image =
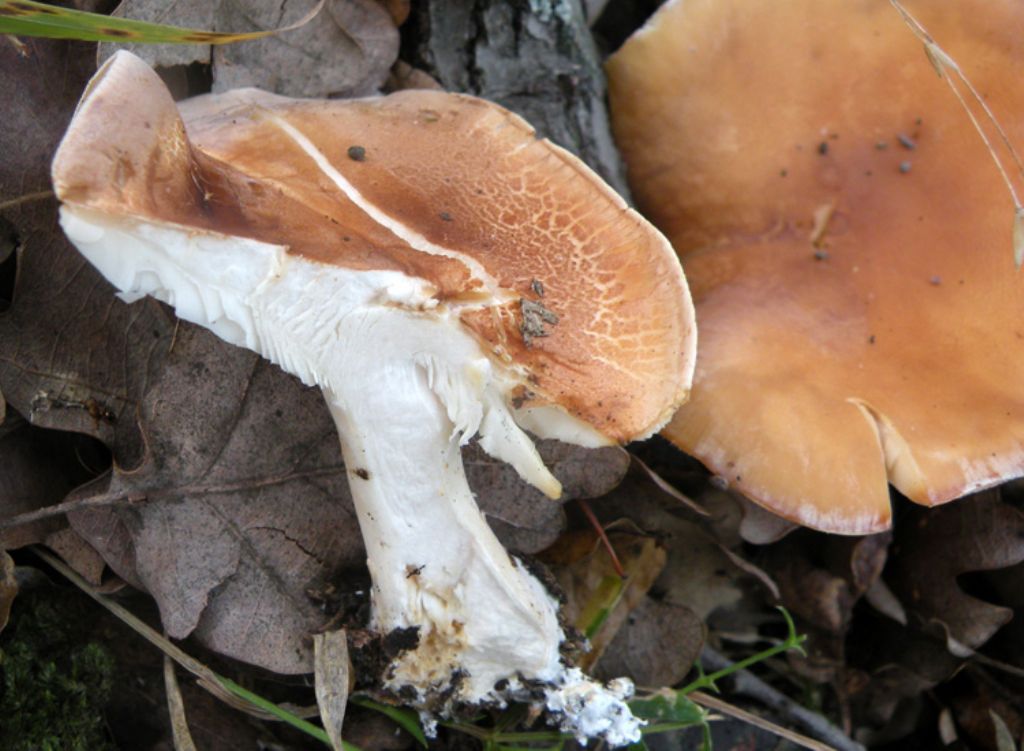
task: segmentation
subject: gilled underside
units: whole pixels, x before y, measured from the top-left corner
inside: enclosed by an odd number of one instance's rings
[[[525,694],[561,711],[563,728],[584,737],[601,735],[614,744],[636,739],[639,725],[624,703],[629,684],[607,690],[561,664],[559,649],[565,637],[558,621],[558,605],[546,589],[501,547],[475,503],[463,470],[459,446],[479,431],[486,450],[509,461],[530,481],[549,494],[558,495],[558,483],[542,464],[531,440],[516,425],[502,395],[508,384],[450,312],[436,310],[427,284],[395,272],[351,272],[287,256],[280,246],[193,234],[178,227],[126,221],[94,211],[64,207],[61,220],[68,235],[90,261],[114,282],[128,300],[147,294],[172,304],[179,316],[208,327],[230,341],[248,346],[323,390],[337,425],[373,579],[373,626],[382,632],[415,628],[417,645],[397,656],[384,677],[384,686],[406,696],[411,686],[420,706],[446,713],[451,702],[502,702],[523,690],[518,677],[545,687]],[[219,270],[200,274],[192,262],[198,253],[211,262],[200,267]],[[242,251],[247,257],[248,273],[231,273]]]
[[[444,710],[443,702],[502,701],[524,695],[524,679],[569,732],[622,744],[638,738],[638,724],[624,703],[628,681],[606,690],[561,663],[557,604],[536,579],[506,553],[486,525],[466,483],[459,450],[472,437],[554,499],[561,493],[520,424],[538,435],[594,446],[648,434],[665,422],[686,391],[695,347],[688,293],[668,245],[573,157],[539,140],[519,118],[471,98],[425,92],[361,102],[299,103],[248,90],[183,104],[187,133],[166,91],[154,88],[154,73],[131,56],[118,55],[96,76],[54,162],[54,179],[66,234],[129,301],[148,294],[172,304],[179,316],[260,353],[323,391],[336,422],[368,554],[373,583],[373,621],[377,630],[416,629],[417,646],[396,657],[384,677],[386,687],[415,689],[418,706]],[[117,142],[102,130],[115,117],[121,127]]]
[[[350,271],[288,256],[281,247],[249,240],[241,249],[235,238],[194,235],[178,227],[129,222],[94,211],[64,207],[64,229],[85,256],[111,280],[128,300],[147,294],[172,304],[180,317],[210,328],[229,341],[252,348],[323,391],[337,424],[371,567],[375,627],[384,632],[417,626],[422,647],[400,657],[388,682],[395,690],[410,684],[427,696],[448,687],[453,671],[461,673],[460,699],[479,702],[514,663],[525,675],[551,681],[560,671],[558,648],[563,638],[552,597],[507,554],[490,531],[467,488],[459,446],[478,432],[489,451],[511,462],[530,481],[552,496],[560,494],[558,483],[542,464],[530,439],[516,426],[501,394],[509,385],[450,310],[438,310],[429,284],[394,271]],[[249,271],[243,275],[233,270],[244,259]]]

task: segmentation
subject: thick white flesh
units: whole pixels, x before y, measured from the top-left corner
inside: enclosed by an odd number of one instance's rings
[[[491,533],[472,496],[463,471],[457,434],[442,405],[432,392],[425,368],[397,360],[356,373],[341,389],[326,391],[339,431],[353,496],[369,553],[368,562],[373,580],[373,625],[384,634],[396,628],[419,627],[420,647],[398,656],[387,682],[394,688],[410,685],[419,690],[447,686],[456,670],[466,674],[458,694],[473,702],[490,695],[496,682],[510,676],[510,666],[540,680],[553,681],[561,670],[558,647],[564,637],[557,621],[557,606],[538,581],[512,560]],[[382,424],[379,415],[402,415],[405,419]],[[370,313],[367,331],[378,329],[379,317]]]
[[[600,736],[614,746],[639,740],[639,725],[625,703],[632,685],[622,679],[608,690],[560,662],[559,647],[565,638],[557,619],[558,605],[541,584],[501,547],[475,503],[463,470],[459,447],[478,433],[485,451],[513,465],[523,478],[554,498],[561,490],[516,420],[520,419],[543,437],[569,438],[589,446],[607,442],[587,425],[551,408],[513,415],[504,396],[518,381],[514,374],[498,372],[458,321],[457,311],[438,305],[429,283],[394,272],[357,272],[288,256],[280,246],[179,227],[125,219],[65,204],[61,224],[78,249],[131,301],[149,294],[174,306],[178,316],[209,328],[227,341],[256,351],[324,392],[339,432],[373,579],[373,620],[377,630],[418,627],[418,646],[397,656],[385,678],[392,689],[412,686],[424,706],[442,694],[469,704],[532,696],[518,679],[543,685],[541,701],[559,716],[560,727],[582,739]],[[497,691],[494,684],[505,679],[510,687]]]

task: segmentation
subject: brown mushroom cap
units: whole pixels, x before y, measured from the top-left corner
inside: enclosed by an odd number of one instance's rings
[[[983,142],[888,0],[688,1],[669,3],[609,61],[613,123],[640,209],[667,233],[682,257],[697,307],[702,340],[693,393],[664,433],[750,497],[788,519],[833,532],[864,533],[884,529],[890,520],[887,480],[917,503],[934,505],[1024,473],[1024,281],[1014,270],[1011,245],[1012,203]],[[905,3],[979,88],[1017,146],[1024,145],[1024,5],[1016,0],[968,0],[938,4],[921,1]]]
[[[441,304],[462,305],[461,318],[495,360],[525,373],[529,386],[519,396],[528,404],[556,403],[612,439],[622,441],[657,430],[685,398],[694,361],[695,337],[689,293],[667,241],[573,155],[537,136],[521,118],[491,103],[470,97],[431,91],[408,91],[377,99],[338,101],[292,100],[249,89],[200,98],[182,104],[187,139],[178,112],[158,77],[138,59],[118,54],[94,87],[103,86],[81,106],[96,109],[96,116],[75,121],[108,124],[110,132],[102,139],[71,127],[53,168],[57,195],[66,203],[253,238],[287,246],[290,253],[352,269],[395,269],[433,282]],[[365,205],[355,203],[284,129],[282,122],[297,130],[362,197]],[[534,337],[523,337],[523,299],[553,313]],[[468,305],[498,292],[501,303],[484,307]],[[94,143],[90,152],[68,147],[77,141]],[[496,282],[497,289],[486,289],[480,273]]]

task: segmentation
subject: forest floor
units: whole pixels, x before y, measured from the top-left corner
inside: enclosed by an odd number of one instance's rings
[[[326,745],[245,698],[253,694],[316,723],[310,635],[330,624],[347,626],[351,650],[366,626],[368,573],[334,428],[320,395],[251,353],[225,344],[150,298],[127,306],[63,238],[49,176],[53,152],[106,45],[0,37],[0,354],[0,749],[320,749]],[[1017,481],[932,510],[893,494],[893,530],[866,536],[837,536],[798,527],[758,507],[661,437],[626,447],[590,450],[544,441],[540,452],[567,490],[563,505],[553,504],[473,444],[463,452],[471,487],[505,547],[545,568],[565,596],[565,617],[588,635],[595,649],[582,662],[599,679],[628,675],[643,692],[688,686],[686,701],[662,717],[694,726],[644,737],[651,751],[699,747],[707,727],[716,749],[839,748],[1018,749],[1024,736],[1024,484]],[[607,128],[601,63],[650,12],[650,3],[614,2],[589,26],[574,3],[339,0],[307,29],[233,48],[162,48],[145,52],[179,98],[219,86],[258,85],[296,96],[359,96],[432,83],[497,100],[573,151],[623,193],[624,173]],[[573,745],[522,708],[484,711],[441,726],[429,746],[438,749],[568,748]],[[418,718],[380,705],[356,655],[353,698],[345,712],[344,740],[366,751],[417,747]],[[180,1],[157,21],[222,29],[287,23],[304,10],[290,4]],[[124,608],[194,660],[171,663],[177,653],[145,639],[139,626],[99,602]],[[127,1],[125,13],[145,17],[145,4]],[[699,676],[725,670],[731,674],[710,686]],[[79,7],[109,12],[109,2],[78,2]],[[799,650],[787,623],[790,614],[803,641]],[[759,654],[749,669],[732,669]]]

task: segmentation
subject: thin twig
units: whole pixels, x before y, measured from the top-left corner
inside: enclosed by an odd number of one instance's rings
[[[208,495],[232,493],[272,487],[299,480],[304,480],[335,475],[345,471],[343,464],[326,467],[256,480],[244,479],[240,481],[215,485],[184,485],[161,489],[156,489],[145,492],[106,494],[70,500],[0,520],[0,530],[34,522],[87,508],[137,504],[146,501],[154,502],[166,497],[182,496],[195,497]]]
[[[582,499],[576,499],[587,518],[594,528],[607,551],[611,559],[612,565],[616,573],[620,578],[625,579],[626,575],[623,567],[603,527],[586,500]]]
[[[164,677],[165,689],[175,751],[197,751],[189,729],[184,703],[175,673],[174,663],[169,656],[164,655]]]
[[[47,190],[23,195],[6,201],[0,202],[0,211],[4,211],[8,209],[17,207],[23,204],[56,197],[52,190]]]
[[[733,681],[731,693],[739,694],[755,700],[781,714],[793,723],[820,740],[829,744],[839,751],[866,751],[864,746],[852,740],[823,716],[804,707],[770,686],[748,671],[740,670],[729,677]],[[725,669],[732,664],[725,656],[708,646],[704,646],[700,661],[709,669],[716,671]]]
[[[218,674],[201,662],[189,655],[124,607],[99,592],[62,561],[39,546],[32,546],[32,551],[86,594],[163,653],[198,679],[198,684],[223,701],[255,716],[285,722],[331,746],[330,740],[325,731],[281,707],[251,692],[227,678]],[[348,751],[360,751],[357,747],[346,742],[343,747]]]
[[[635,454],[629,453],[630,461],[643,472],[662,491],[695,513],[703,517],[711,517],[710,512],[676,488]]]
[[[779,737],[783,738],[812,751],[839,751],[834,747],[787,729],[717,698],[701,692],[692,692],[686,696],[696,703],[707,708],[712,709],[751,725],[758,727]]]
[[[147,496],[143,494],[133,494],[131,495],[109,496],[96,496],[71,500],[37,509],[0,520],[0,530],[26,525],[83,509],[108,507],[113,505],[132,504],[145,501]]]

